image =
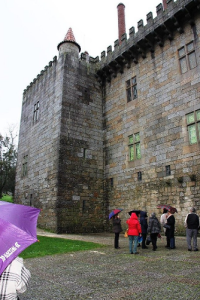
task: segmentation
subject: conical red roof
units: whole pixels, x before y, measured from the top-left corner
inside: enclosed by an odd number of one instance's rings
[[[69,41],[76,42],[72,29],[73,28],[69,28],[67,34],[65,36],[64,41]]]
[[[73,33],[72,28],[69,28],[67,33],[64,38],[64,40],[60,43],[58,44],[57,48],[59,51],[59,47],[64,43],[68,42],[73,43],[79,48],[79,52],[81,51],[81,47],[80,46],[76,41]]]

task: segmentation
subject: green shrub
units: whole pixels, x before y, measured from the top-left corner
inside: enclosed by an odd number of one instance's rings
[[[9,202],[13,203],[13,197],[9,195],[3,195],[3,196],[0,200],[3,201]]]

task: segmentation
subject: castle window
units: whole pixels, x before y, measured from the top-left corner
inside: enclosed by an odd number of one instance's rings
[[[137,98],[137,85],[136,76],[131,79],[127,81],[126,82],[126,90],[127,98],[127,102],[129,102]]]
[[[33,206],[33,196],[34,195],[30,194],[30,206]]]
[[[142,172],[140,171],[137,173],[138,177],[138,181],[142,181]]]
[[[182,74],[187,72],[187,71],[196,67],[197,65],[195,51],[194,47],[194,43],[192,42],[190,42],[190,43],[183,47],[178,50],[179,59],[181,72]]]
[[[166,176],[170,176],[171,174],[171,172],[170,165],[168,165],[164,168],[166,168]]]
[[[110,178],[110,186],[112,189],[114,185],[114,181],[113,178]]]
[[[39,101],[35,104],[34,105],[34,110],[33,119],[33,123],[36,123],[38,121],[39,117]]]
[[[189,142],[191,145],[200,142],[200,110],[199,110],[192,112],[186,115],[187,123],[187,127],[189,138]]]
[[[27,170],[28,160],[28,155],[26,155],[23,157],[22,170],[22,177],[24,177],[28,174],[27,173],[28,168]]]
[[[86,200],[83,200],[82,205],[82,212],[85,212],[86,210]]]
[[[85,148],[83,148],[83,156],[86,160],[87,154],[87,149]]]
[[[134,161],[132,160],[140,159],[141,157],[140,140],[140,134],[138,133],[131,135],[127,138],[129,138],[129,161]]]

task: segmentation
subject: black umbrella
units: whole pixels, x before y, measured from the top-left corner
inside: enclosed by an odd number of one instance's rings
[[[128,212],[131,217],[132,212],[133,213],[136,213],[137,216],[140,214],[141,210],[133,210]]]

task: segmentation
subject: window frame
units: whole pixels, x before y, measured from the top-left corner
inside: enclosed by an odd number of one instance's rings
[[[200,143],[200,109],[198,109],[196,110],[191,112],[187,114],[186,113],[186,118],[187,128],[188,134],[189,144],[192,145]],[[196,141],[194,142],[192,142],[192,138],[193,138],[189,129],[189,128],[193,127],[195,129]],[[189,116],[191,115],[192,116],[193,114],[193,119],[189,120]],[[199,112],[199,116],[198,118],[198,114]]]
[[[133,161],[141,159],[141,145],[140,134],[138,131],[137,133],[129,135],[128,138],[129,142],[128,140],[129,154],[129,160],[130,162]],[[139,150],[138,152],[138,148],[139,146]]]
[[[166,176],[170,176],[171,174],[171,169],[170,165],[166,165],[165,168]]]
[[[132,78],[126,81],[126,95],[127,103],[128,103],[136,99],[137,99],[138,95],[137,90],[137,78],[138,77],[134,76]]]
[[[26,177],[28,173],[28,155],[23,155],[22,170],[22,177]]]
[[[33,120],[33,124],[37,123],[39,119],[39,114],[40,116],[39,112],[40,104],[38,100],[34,105]]]
[[[190,42],[178,49],[179,64],[180,68],[181,74],[184,74],[190,70],[191,70],[197,67],[197,64],[196,53],[194,45],[194,41],[192,41]],[[193,67],[191,66],[191,62],[189,58],[192,54],[194,54],[195,60],[195,66]],[[182,64],[181,62],[184,58],[186,66],[186,71],[183,72]],[[188,46],[191,44],[193,44],[193,48],[192,49],[188,49]],[[184,53],[182,54],[179,52],[184,49]]]
[[[138,181],[142,181],[142,172],[140,171],[138,172],[137,173],[137,177]]]

